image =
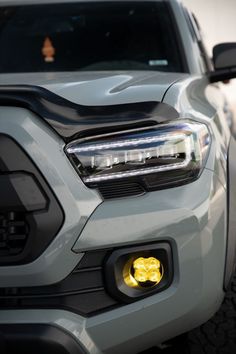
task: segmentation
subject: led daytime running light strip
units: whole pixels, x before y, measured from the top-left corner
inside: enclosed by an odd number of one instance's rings
[[[127,147],[139,145],[155,143],[162,142],[168,140],[168,141],[177,140],[179,139],[182,140],[186,139],[186,135],[182,134],[175,135],[172,133],[174,135],[167,134],[160,136],[151,137],[136,139],[125,140],[123,141],[105,143],[101,144],[97,144],[86,146],[81,146],[69,147],[67,148],[67,152],[71,154],[74,154],[82,152],[88,152],[102,150],[108,150],[114,148]]]

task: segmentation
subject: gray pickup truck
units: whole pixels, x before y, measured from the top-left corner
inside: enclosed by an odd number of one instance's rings
[[[227,106],[219,82],[236,77],[236,43],[220,44],[213,49],[213,64],[205,50],[199,27],[193,15],[176,0],[134,1],[0,0],[0,297],[0,354],[7,354],[103,354],[137,354],[204,325],[189,334],[189,351],[200,353],[235,353],[235,313],[234,312],[236,283],[232,283],[235,265],[236,234],[236,145],[227,124]]]

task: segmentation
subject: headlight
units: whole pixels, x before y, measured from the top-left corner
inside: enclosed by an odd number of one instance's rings
[[[168,186],[190,182],[198,177],[204,165],[210,145],[210,137],[207,127],[203,124],[187,121],[177,121],[179,122],[159,125],[152,128],[138,129],[140,130],[108,134],[87,139],[74,141],[66,146],[66,152],[73,163],[75,167],[85,184],[91,187],[97,187],[105,183],[113,183],[131,180],[141,183],[146,189],[151,190]]]

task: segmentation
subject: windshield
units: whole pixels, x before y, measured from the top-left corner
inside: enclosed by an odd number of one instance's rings
[[[95,70],[99,71],[114,70],[151,70],[179,72],[183,72],[182,62],[179,53],[176,36],[176,32],[174,28],[168,6],[163,2],[133,2],[100,2],[96,2],[16,6],[0,7],[0,73],[64,71],[88,71]]]

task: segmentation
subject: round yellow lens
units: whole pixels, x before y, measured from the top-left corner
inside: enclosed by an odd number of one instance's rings
[[[161,281],[163,277],[164,271],[163,265],[161,263],[157,258],[153,257],[146,258],[140,257],[134,260],[130,260],[124,267],[123,274],[124,280],[127,285],[131,287],[152,287],[158,285]]]

